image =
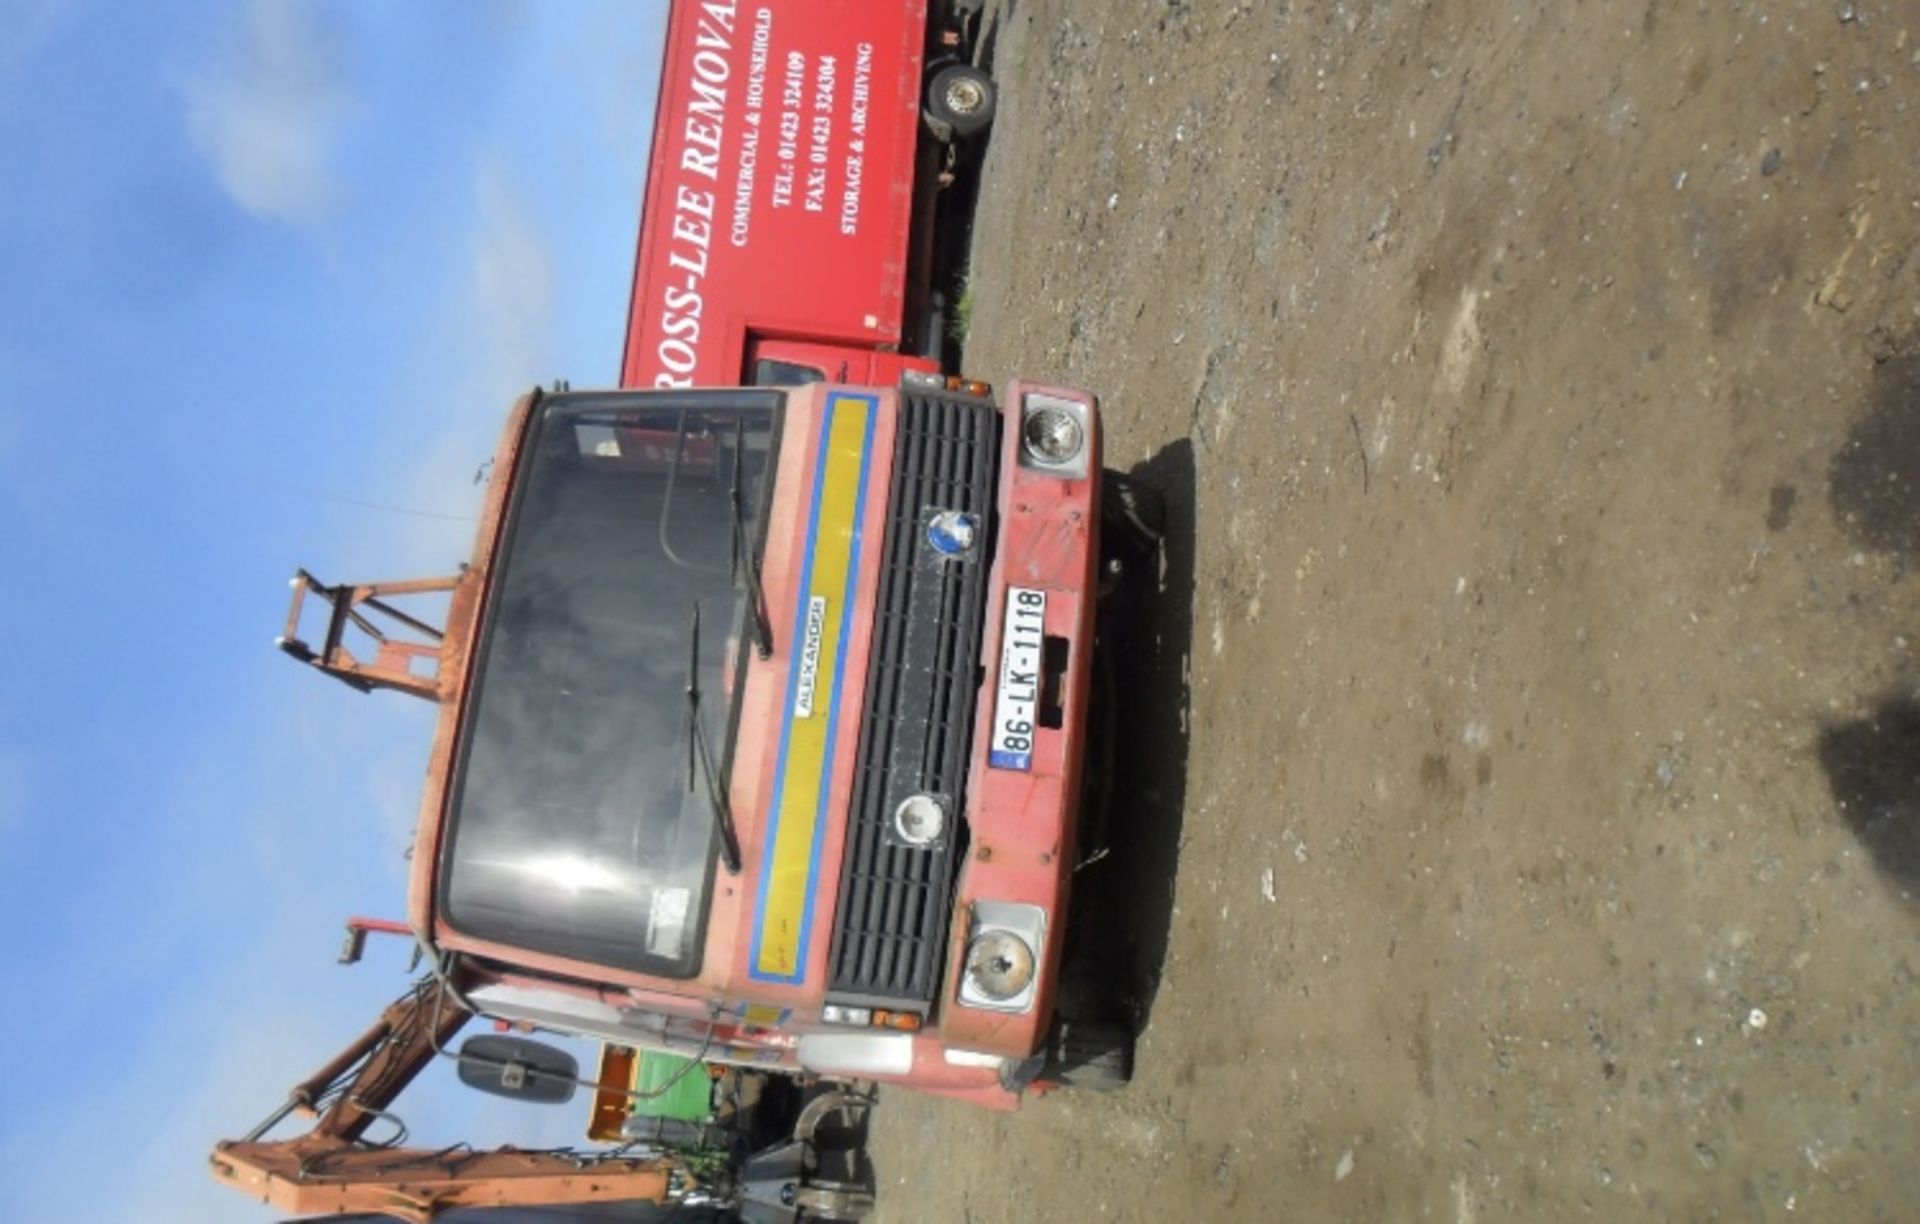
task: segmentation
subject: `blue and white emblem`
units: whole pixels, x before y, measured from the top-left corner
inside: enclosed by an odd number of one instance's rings
[[[973,515],[957,511],[941,511],[932,517],[926,529],[928,543],[937,553],[947,557],[961,557],[972,551],[979,527]]]

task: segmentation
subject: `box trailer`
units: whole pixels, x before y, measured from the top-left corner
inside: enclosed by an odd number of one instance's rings
[[[957,144],[985,129],[996,105],[990,79],[969,57],[973,6],[894,0],[764,0],[760,4],[676,3],[668,24],[620,379],[628,387],[678,388],[819,381],[892,386],[906,370],[939,370],[943,325],[934,254],[942,225],[941,186],[951,180]]]

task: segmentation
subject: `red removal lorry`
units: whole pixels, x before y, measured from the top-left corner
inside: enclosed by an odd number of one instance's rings
[[[712,0],[674,4],[668,24],[620,384],[664,389],[825,381],[889,386],[908,370],[938,371],[943,328],[933,258],[942,182],[951,182],[956,143],[985,129],[995,98],[989,76],[966,58],[974,4],[928,4],[923,0]]]

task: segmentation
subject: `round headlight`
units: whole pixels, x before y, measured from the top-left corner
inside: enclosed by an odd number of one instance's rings
[[[930,795],[916,794],[904,799],[893,814],[894,830],[901,840],[913,846],[927,846],[937,842],[944,832],[946,815],[944,807],[938,799]]]
[[[1043,406],[1034,409],[1026,415],[1023,426],[1023,441],[1028,454],[1043,463],[1058,464],[1069,462],[1078,455],[1084,443],[1084,430],[1072,412],[1057,407]]]
[[[998,1002],[1005,1002],[1016,998],[1026,991],[1033,981],[1035,966],[1034,952],[1026,942],[1013,932],[998,929],[978,935],[967,948],[966,975],[981,995]]]

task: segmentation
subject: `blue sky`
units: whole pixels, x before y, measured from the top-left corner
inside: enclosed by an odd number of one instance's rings
[[[11,650],[0,698],[0,899],[13,959],[0,1024],[10,1062],[0,1098],[0,1220],[202,1220],[274,1219],[210,1183],[203,1160],[212,1138],[243,1132],[405,986],[403,949],[376,941],[358,968],[331,965],[347,913],[403,916],[404,869],[432,711],[398,696],[365,697],[302,671],[270,648],[296,564],[336,581],[446,572],[465,555],[480,491],[474,482],[513,396],[536,382],[608,383],[616,376],[664,15],[660,1],[196,0],[0,0],[0,546],[0,638]],[[418,1138],[553,1141],[578,1135],[584,1104],[525,1120],[433,1085],[401,1100]]]

